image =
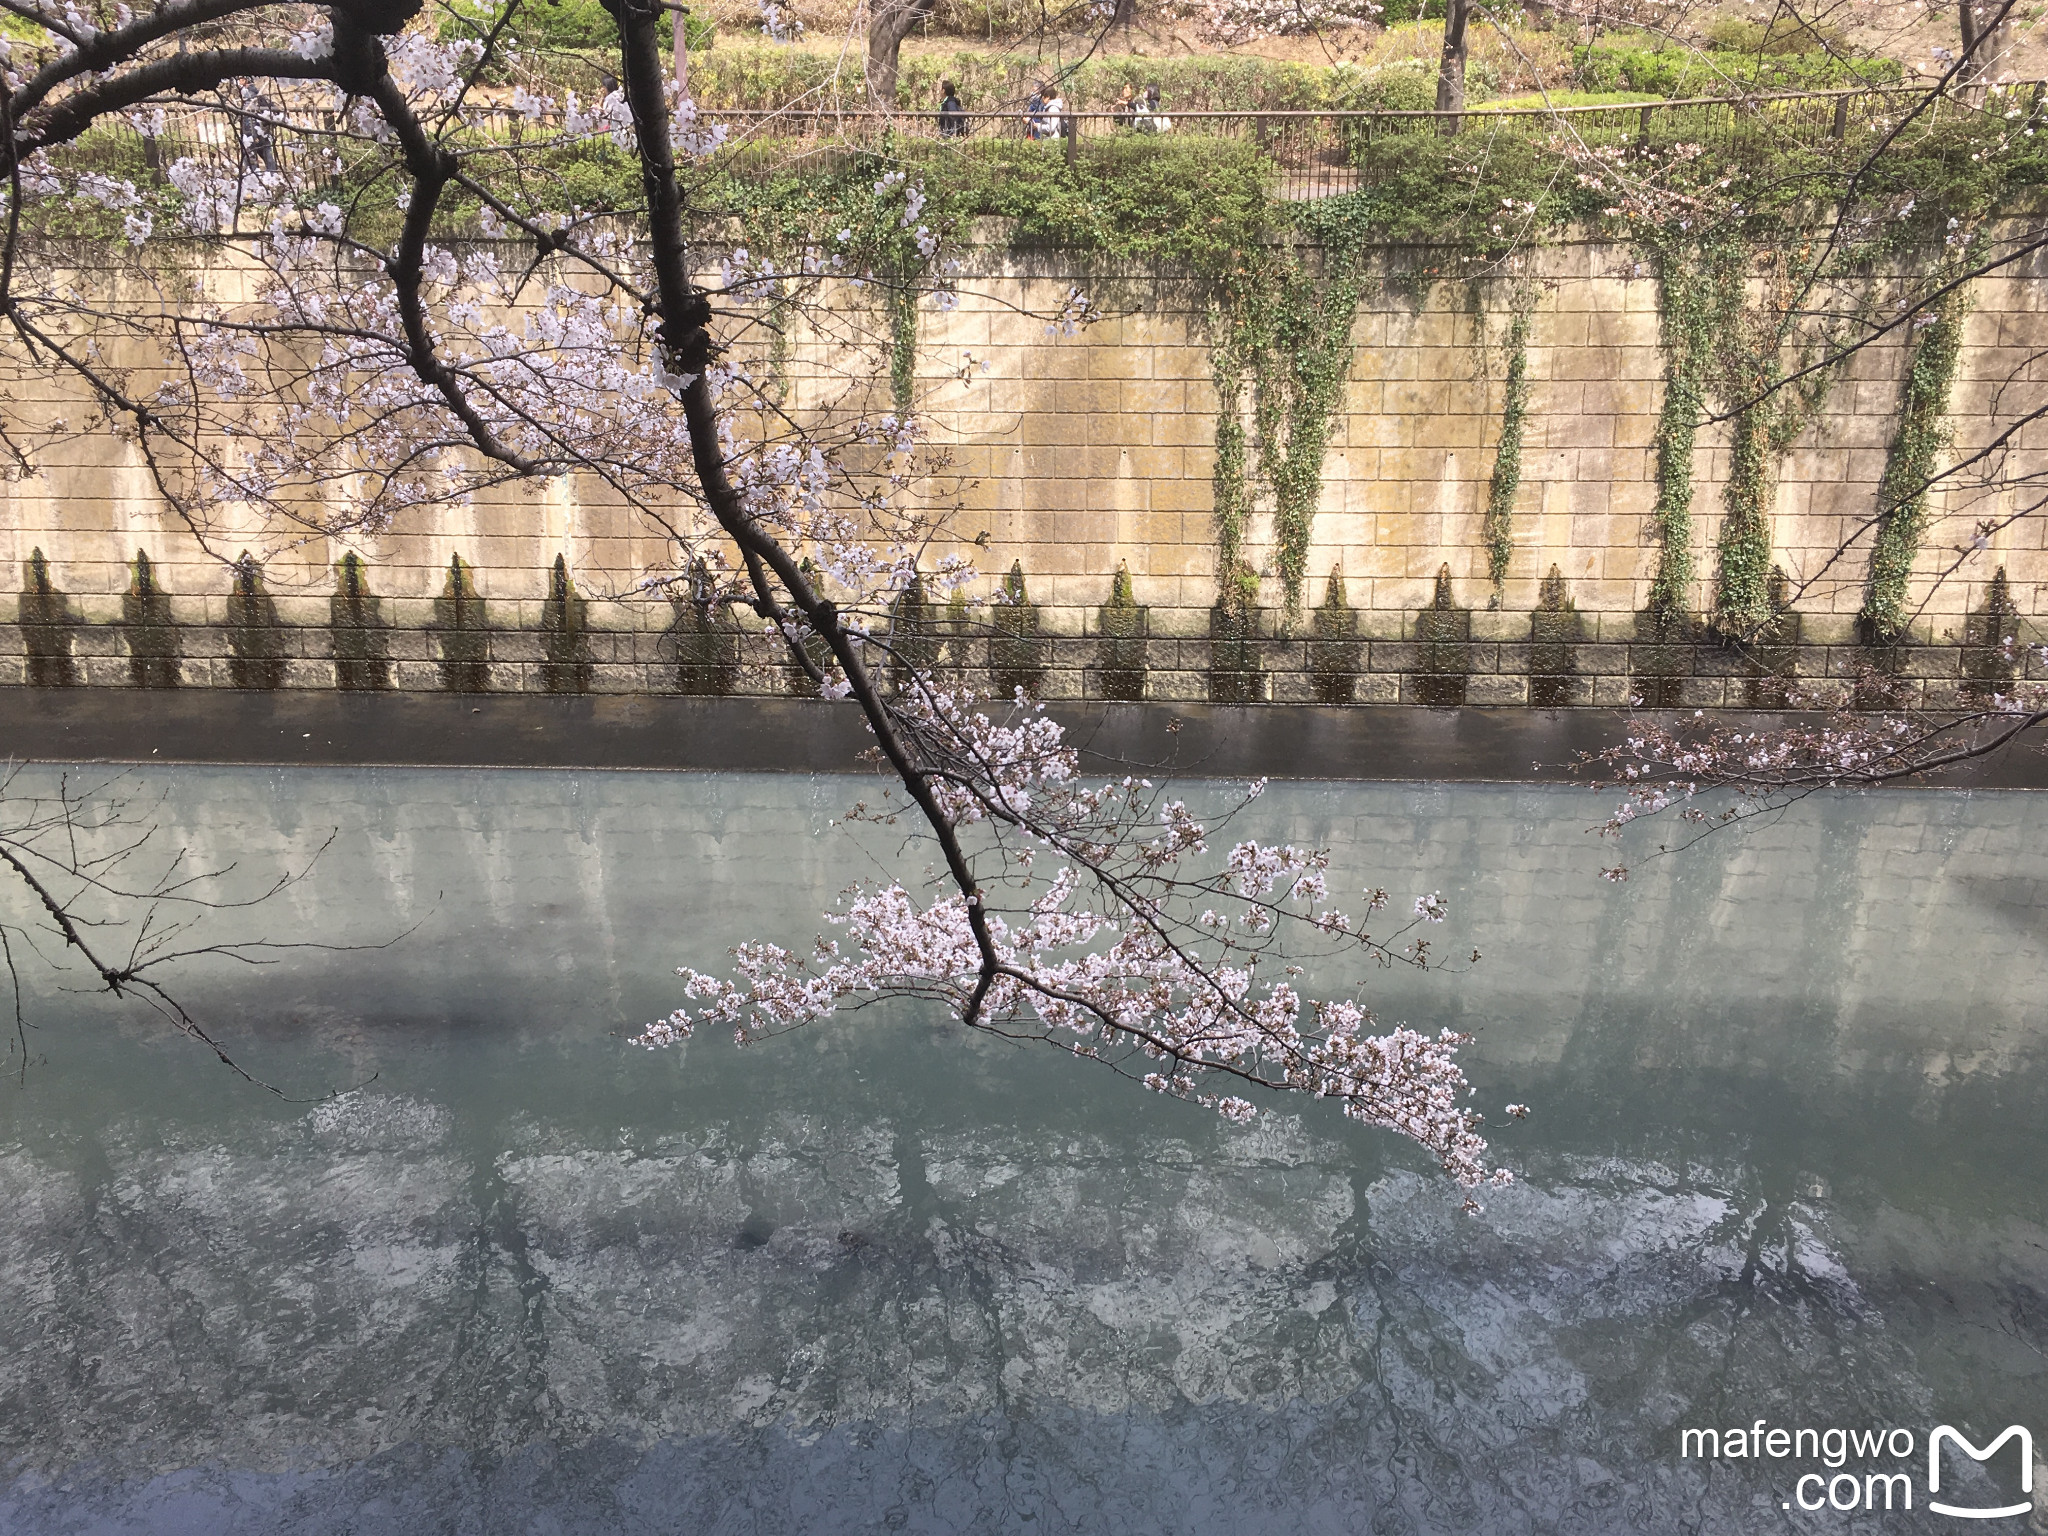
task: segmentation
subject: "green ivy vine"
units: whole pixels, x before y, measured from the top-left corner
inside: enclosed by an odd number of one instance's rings
[[[1512,553],[1513,511],[1521,476],[1521,456],[1528,399],[1527,350],[1532,292],[1518,294],[1507,339],[1508,360],[1501,430],[1495,456],[1482,532],[1488,555],[1489,575],[1494,589],[1493,606],[1500,606],[1504,580]]]
[[[916,283],[907,276],[888,290],[888,314],[890,330],[890,381],[892,405],[898,416],[907,416],[915,410],[915,382],[918,342],[918,307],[920,296]]]
[[[1724,636],[1746,644],[1757,642],[1778,622],[1785,604],[1772,592],[1772,511],[1781,456],[1818,415],[1848,353],[1840,340],[1860,330],[1874,301],[1868,288],[1817,332],[1801,329],[1808,318],[1785,246],[1770,245],[1743,251],[1715,281],[1726,286],[1717,297],[1713,315],[1719,336],[1719,388],[1724,410],[1731,411],[1729,475],[1723,489],[1724,515],[1717,547],[1718,567],[1713,623]],[[1765,296],[1760,304],[1747,300],[1748,279],[1752,258],[1760,265]],[[1787,369],[1788,348],[1798,366]]]
[[[1658,250],[1662,343],[1665,356],[1665,390],[1653,441],[1656,458],[1657,499],[1651,517],[1660,555],[1647,606],[1658,617],[1671,617],[1685,612],[1694,575],[1692,536],[1693,475],[1697,430],[1706,411],[1717,341],[1727,333],[1742,304],[1743,250],[1737,241],[1720,239],[1700,242],[1665,241]]]
[[[1218,397],[1214,483],[1219,573],[1235,572],[1245,565],[1243,550],[1249,516],[1263,490],[1272,496],[1276,568],[1290,617],[1299,613],[1331,432],[1350,376],[1354,320],[1369,283],[1365,268],[1369,227],[1361,208],[1322,206],[1296,216],[1288,239],[1231,270],[1211,311],[1212,373]],[[1244,423],[1247,387],[1250,395],[1250,432]]]
[[[1724,490],[1724,516],[1718,545],[1719,577],[1715,613],[1717,623],[1726,632],[1745,641],[1758,637],[1778,616],[1769,591],[1772,546],[1769,505],[1775,487],[1773,418],[1777,413],[1768,399],[1741,411],[1732,423],[1729,474]],[[1762,397],[1778,383],[1781,371],[1775,359],[1762,363],[1754,377],[1753,393]]]
[[[1211,329],[1215,339],[1211,357],[1212,377],[1218,401],[1213,480],[1213,503],[1217,532],[1219,577],[1245,565],[1242,554],[1252,497],[1248,474],[1247,434],[1241,417],[1250,324],[1240,312],[1219,312],[1211,316]]]
[[[1895,643],[1907,629],[1906,597],[1908,580],[1929,520],[1928,499],[1939,456],[1950,440],[1947,416],[1969,304],[1966,288],[1957,286],[1915,317],[1926,324],[1918,333],[1902,393],[1900,410],[1879,490],[1878,528],[1873,546],[1864,616],[1873,639],[1882,644]]]

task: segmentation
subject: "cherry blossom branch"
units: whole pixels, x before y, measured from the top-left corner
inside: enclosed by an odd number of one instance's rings
[[[245,47],[175,57],[146,64],[65,97],[19,125],[5,152],[16,158],[71,142],[99,120],[169,94],[193,94],[214,90],[233,78],[315,81],[336,79],[331,57],[308,58],[285,50]]]
[[[1682,843],[1660,846],[1649,858],[1684,850],[1706,835],[1777,811],[1819,789],[1869,787],[1938,777],[1943,772],[1997,755],[2048,723],[2048,691],[2031,685],[2012,697],[1995,697],[1985,706],[1941,714],[1903,712],[1872,715],[1845,711],[1780,727],[1763,723],[1735,728],[1700,713],[1671,723],[1639,717],[1623,742],[1581,760],[1603,775],[1597,786],[1624,790],[1624,798],[1600,829],[1604,836],[1619,837],[1634,823],[1670,815],[1692,830]],[[1602,871],[1611,881],[1628,878],[1626,864]]]
[[[118,28],[82,35],[70,31],[38,7],[8,4],[6,9],[64,37],[73,47],[49,62],[10,96],[16,118],[27,115],[60,86],[83,75],[100,74],[128,60],[149,45],[188,30],[269,6],[274,0],[172,0]]]

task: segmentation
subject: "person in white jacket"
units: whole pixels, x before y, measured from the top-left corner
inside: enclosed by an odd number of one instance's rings
[[[1139,132],[1168,133],[1172,127],[1172,119],[1160,112],[1160,87],[1155,83],[1148,86],[1143,96],[1137,104],[1133,123]]]

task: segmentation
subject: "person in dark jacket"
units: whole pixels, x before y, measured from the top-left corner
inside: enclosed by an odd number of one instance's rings
[[[964,136],[967,131],[967,120],[963,105],[959,99],[955,85],[951,80],[945,80],[941,82],[942,97],[939,108],[938,130],[941,137],[953,137]]]

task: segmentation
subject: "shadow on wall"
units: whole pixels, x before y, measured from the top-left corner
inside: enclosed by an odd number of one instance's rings
[[[1138,701],[1144,699],[1147,676],[1148,609],[1136,602],[1132,580],[1126,564],[1120,562],[1114,577],[1110,600],[1098,610],[1098,625],[1101,641],[1096,663],[1100,696],[1111,701]]]
[[[551,572],[549,596],[543,608],[541,626],[543,637],[543,686],[547,692],[559,694],[581,694],[590,690],[593,670],[589,655],[586,600],[577,592],[567,570],[565,556],[558,553]]]
[[[476,695],[489,691],[489,625],[484,601],[475,589],[471,568],[456,553],[451,559],[442,595],[434,603],[434,630],[439,642],[441,684],[445,691]]]
[[[228,602],[229,670],[233,687],[271,691],[282,687],[285,680],[285,637],[273,599],[265,592],[260,566],[248,551],[244,551],[235,564],[232,590]]]
[[[366,568],[360,557],[351,550],[337,566],[337,590],[330,602],[330,632],[337,688],[346,691],[379,691],[391,687],[390,665],[379,600],[370,593]]]
[[[1412,702],[1433,706],[1461,706],[1466,702],[1470,675],[1470,610],[1456,605],[1448,561],[1440,567],[1431,604],[1418,612],[1416,622],[1417,665],[1412,678]]]
[[[1332,568],[1323,604],[1312,612],[1308,659],[1313,696],[1318,703],[1338,705],[1355,703],[1362,649],[1359,637],[1359,615],[1348,601],[1341,568]]]
[[[25,654],[25,674],[30,686],[44,688],[75,687],[81,682],[72,649],[71,631],[78,623],[63,595],[55,588],[43,551],[37,546],[26,564],[24,588],[20,598],[19,619]]]
[[[1634,623],[1634,642],[1630,649],[1631,691],[1644,707],[1655,709],[1678,708],[1685,703],[1685,682],[1694,672],[1693,644],[1696,626],[1690,617],[1676,608],[1652,608],[1637,612]]]
[[[686,590],[680,595],[672,589],[669,594],[673,615],[669,636],[675,658],[677,691],[685,695],[725,697],[737,693],[741,650],[739,629],[715,598],[715,585],[705,562],[700,559],[692,563]]]
[[[1773,565],[1766,586],[1766,603],[1773,616],[1752,641],[1741,647],[1746,663],[1745,702],[1752,707],[1781,710],[1789,705],[1795,684],[1797,649],[1801,633],[1801,616],[1789,605],[1787,577],[1781,566]]]
[[[888,672],[892,686],[900,692],[908,683],[912,673],[931,674],[938,665],[943,638],[938,610],[929,600],[921,573],[913,571],[910,581],[892,604],[887,638],[890,652]]]
[[[1249,703],[1263,701],[1264,683],[1259,654],[1258,575],[1249,565],[1241,562],[1223,578],[1218,601],[1211,609],[1209,692],[1213,703]]]
[[[180,638],[171,614],[169,595],[158,585],[147,553],[138,549],[131,571],[131,583],[123,601],[122,635],[128,647],[131,684],[139,688],[164,689],[177,687],[181,681]]]
[[[2017,675],[2019,614],[2011,594],[2006,568],[2000,565],[1988,590],[1984,604],[1966,623],[1963,663],[1965,693],[1979,702],[2011,693]]]
[[[1532,615],[1529,663],[1529,704],[1538,708],[1563,708],[1579,702],[1576,671],[1576,649],[1582,634],[1581,621],[1568,594],[1567,583],[1555,562],[1540,586],[1538,608]]]
[[[1677,610],[1635,613],[1632,636],[1592,635],[1557,564],[1542,581],[1523,645],[1492,618],[1476,641],[1472,610],[1459,603],[1447,561],[1405,639],[1368,637],[1336,567],[1304,626],[1267,629],[1256,572],[1243,562],[1208,613],[1208,643],[1169,635],[1157,641],[1127,565],[1120,564],[1090,632],[1049,634],[1017,561],[984,607],[956,590],[941,607],[920,574],[893,603],[880,676],[899,690],[913,667],[981,697],[1144,701],[1206,697],[1216,703],[1356,704],[1365,691],[1422,706],[1585,707],[1782,707],[1945,708],[2010,692],[2022,672],[2021,617],[2002,566],[1962,629],[1935,642],[1810,640],[1776,567],[1767,582],[1771,617],[1751,639],[1734,639]],[[497,630],[466,559],[452,555],[428,622],[415,628],[388,621],[365,560],[352,551],[336,563],[325,629],[334,687],[351,693],[433,685],[458,695],[539,688],[554,694],[666,692],[713,696],[818,690],[772,630],[747,628],[702,561],[667,591],[672,620],[650,655],[635,620],[616,633],[597,625],[562,555],[548,568],[536,627]],[[288,601],[272,597],[261,561],[246,550],[229,566],[224,622],[179,624],[148,551],[136,550],[117,620],[88,626],[39,547],[25,561],[16,617],[22,682],[41,689],[115,682],[124,657],[130,686],[159,690],[208,683],[261,691],[322,684],[320,628],[287,622]],[[822,638],[806,636],[805,654],[822,669],[831,658]],[[425,666],[394,668],[395,634]]]
[[[991,608],[988,656],[996,698],[1013,699],[1020,691],[1031,698],[1040,695],[1049,661],[1049,646],[1041,630],[1039,609],[1029,600],[1025,576],[1019,560],[1004,580],[998,600]]]

